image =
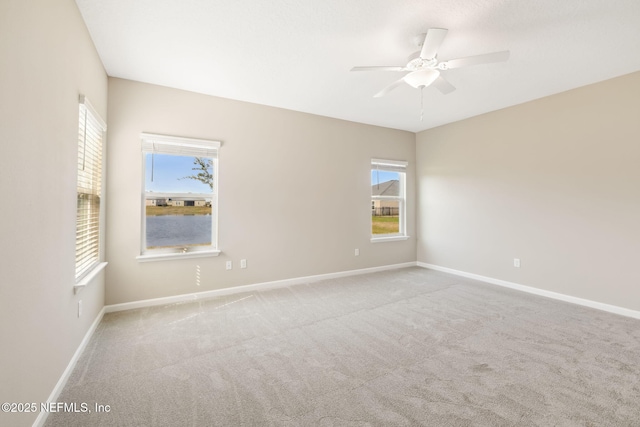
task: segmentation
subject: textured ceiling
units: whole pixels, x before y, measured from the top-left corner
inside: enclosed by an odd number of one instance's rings
[[[415,132],[640,70],[640,0],[630,0],[233,0],[76,0],[108,74],[112,76],[261,104]],[[443,75],[458,89],[445,96],[432,87],[424,89],[424,119],[420,120],[421,90],[402,85],[383,98],[373,98],[374,94],[404,74],[395,72],[349,72],[353,66],[378,65],[405,65],[410,54],[418,50],[415,37],[432,27],[448,28],[449,32],[440,49],[438,59],[443,60],[510,49],[511,57],[508,62],[448,70]]]

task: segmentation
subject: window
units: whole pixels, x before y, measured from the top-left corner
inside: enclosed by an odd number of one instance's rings
[[[84,96],[80,96],[79,115],[78,150],[77,177],[77,204],[76,237],[75,276],[76,283],[81,282],[100,262],[101,253],[100,249],[101,241],[102,211],[101,207],[102,187],[103,138],[106,127],[104,122],[94,110]]]
[[[220,142],[147,134],[142,134],[143,174],[141,255],[139,260],[218,255],[217,242],[217,214],[218,210],[217,195],[218,150],[220,146]]]
[[[372,220],[371,227],[372,241],[382,241],[406,239],[406,215],[405,211],[406,187],[406,170],[407,162],[390,160],[372,159],[371,164],[371,216]]]

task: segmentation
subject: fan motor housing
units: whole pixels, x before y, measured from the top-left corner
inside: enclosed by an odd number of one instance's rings
[[[406,68],[410,70],[415,71],[423,69],[434,69],[438,66],[438,62],[436,58],[429,59],[421,58],[420,55],[420,51],[418,51],[408,57],[408,62]]]

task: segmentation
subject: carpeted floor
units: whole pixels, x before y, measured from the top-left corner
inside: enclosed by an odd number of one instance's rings
[[[640,321],[416,267],[199,301],[106,314],[80,359],[58,402],[86,403],[91,413],[50,413],[46,426],[425,426],[640,426]],[[95,404],[110,405],[110,412],[95,413]]]

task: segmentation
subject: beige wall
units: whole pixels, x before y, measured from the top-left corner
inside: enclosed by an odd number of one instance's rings
[[[119,79],[109,78],[108,240],[107,256],[110,263],[107,274],[106,304],[112,304],[290,278],[416,261],[414,185],[415,134],[230,100]],[[140,249],[140,193],[141,171],[140,132],[218,140],[222,141],[219,171],[219,243],[222,253],[219,257],[142,263],[135,261]],[[408,232],[412,239],[406,241],[371,244],[370,239],[371,203],[370,158],[385,158],[409,161],[408,174]],[[248,259],[248,269],[239,269],[239,259]],[[225,271],[226,260],[234,261],[234,270]],[[360,256],[354,257],[354,248],[360,248]]]
[[[640,271],[637,267],[640,256],[640,72],[422,132],[417,135],[418,241],[417,248],[419,261],[640,311]],[[521,258],[521,268],[513,268],[513,258]]]
[[[78,95],[85,94],[105,120],[107,111],[107,78],[74,0],[40,1],[6,0],[0,3],[0,192],[5,199],[14,201],[11,207],[3,209],[0,224],[0,327],[0,402],[44,402],[49,396],[87,331],[104,304],[104,285],[102,275],[79,295],[74,296],[76,181],[78,115]],[[0,425],[31,425],[37,414],[0,414]],[[83,316],[77,317],[77,300],[83,300]]]

